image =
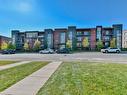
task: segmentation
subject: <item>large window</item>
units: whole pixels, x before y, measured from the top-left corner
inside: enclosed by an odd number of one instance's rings
[[[69,31],[69,35],[68,36],[71,44],[71,48],[72,48],[73,36],[73,31]]]
[[[26,33],[26,37],[30,38],[34,38],[38,37],[38,33]]]
[[[69,33],[69,39],[72,40],[73,34],[73,32],[71,30]]]
[[[101,28],[97,28],[97,40],[101,40]]]
[[[48,48],[51,48],[52,42],[52,34],[48,34],[47,37],[47,44]]]
[[[65,32],[61,33],[60,34],[60,43],[65,43]]]
[[[15,42],[16,38],[16,37],[13,33],[12,40],[13,44],[17,43]]]
[[[121,31],[119,30],[116,31],[117,35],[116,39],[117,47],[120,48],[121,48]]]

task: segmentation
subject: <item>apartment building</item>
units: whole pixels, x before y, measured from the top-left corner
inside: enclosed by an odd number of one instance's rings
[[[37,40],[38,39],[41,43],[41,47],[42,49],[47,48],[59,49],[60,48],[66,48],[66,43],[68,39],[70,40],[71,44],[71,48],[74,49],[82,49],[82,42],[84,38],[88,38],[89,44],[89,49],[94,50],[96,49],[96,42],[100,40],[102,40],[105,48],[110,46],[110,40],[113,38],[117,39],[116,40],[116,45],[118,48],[122,48],[122,24],[115,24],[110,27],[97,26],[94,28],[76,28],[76,26],[70,26],[67,28],[57,28],[53,30],[54,29],[46,29],[43,31],[29,31],[21,32],[18,30],[12,30],[12,41],[14,45],[15,43],[17,50],[23,49],[23,46],[25,42],[28,42],[31,48],[32,47],[33,47],[35,40]]]
[[[11,38],[3,36],[0,35],[0,51],[1,49],[2,42],[7,42],[7,44],[10,40],[11,42]]]

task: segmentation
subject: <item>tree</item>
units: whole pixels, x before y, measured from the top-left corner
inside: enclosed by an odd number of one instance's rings
[[[23,46],[25,51],[29,50],[29,45],[26,41],[24,44],[24,46]]]
[[[104,47],[102,40],[99,40],[97,43],[97,50],[102,50],[100,49]]]
[[[116,46],[116,39],[114,38],[112,38],[110,42],[110,47],[115,48]]]
[[[83,39],[82,46],[83,44],[83,48],[88,48],[89,46],[89,44],[88,37],[86,37]]]
[[[16,47],[13,43],[12,45],[12,42],[9,42],[8,45],[8,47],[6,48],[11,49],[16,49]]]
[[[41,47],[41,42],[37,39],[34,44],[33,50],[34,49],[36,51],[38,51]]]
[[[4,41],[3,41],[1,45],[1,50],[4,50],[8,48],[8,43]]]
[[[66,47],[70,49],[71,49],[71,44],[72,44],[70,40],[68,39],[66,43]]]

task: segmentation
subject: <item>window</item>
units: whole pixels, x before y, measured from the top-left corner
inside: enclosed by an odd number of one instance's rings
[[[38,33],[26,33],[26,37],[30,38],[34,38],[38,36]]]
[[[97,40],[101,40],[101,28],[97,28]]]
[[[25,42],[24,37],[23,35],[21,38],[21,42],[24,43]]]
[[[105,34],[108,35],[111,33],[109,31],[105,31]]]
[[[48,34],[47,39],[47,44],[48,48],[51,48],[52,40],[52,34]]]
[[[65,45],[60,45],[60,49],[66,48],[65,47]]]
[[[64,33],[60,33],[60,43],[65,43],[65,33],[63,32]]]
[[[104,40],[109,41],[110,39],[110,37],[109,36],[105,36],[104,39]]]
[[[109,42],[105,42],[105,47],[108,47],[109,46]]]
[[[82,44],[81,43],[77,43],[77,47],[82,47]]]
[[[90,35],[90,32],[84,32],[84,35]]]
[[[73,40],[72,42],[73,38],[73,31],[69,31],[69,36],[68,34],[69,38],[69,39],[71,43],[71,47],[72,49],[72,44]]]
[[[127,36],[127,33],[125,33],[125,36]]]
[[[124,37],[125,40],[127,40],[127,37]]]
[[[77,32],[77,35],[82,35],[82,32]]]
[[[82,37],[77,37],[77,41],[82,41]]]
[[[68,37],[69,35],[69,39],[72,40],[73,34],[72,30],[71,32],[70,30]]]
[[[16,38],[14,34],[12,37],[12,41],[14,45],[15,43]]]
[[[39,35],[38,37],[43,38],[44,37],[44,33],[43,35]]]
[[[116,31],[117,35],[117,36],[121,36],[121,31],[119,30]]]

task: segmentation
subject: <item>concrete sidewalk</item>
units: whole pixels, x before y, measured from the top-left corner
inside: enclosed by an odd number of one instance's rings
[[[60,61],[58,62],[52,62],[45,66],[39,70],[30,75],[24,79],[15,84],[1,93],[0,95],[36,95],[39,90],[45,83],[56,70],[60,65],[62,62]]]
[[[32,62],[30,61],[21,61],[23,62],[19,62],[12,64],[1,66],[0,67],[0,71],[6,69],[20,65]]]

